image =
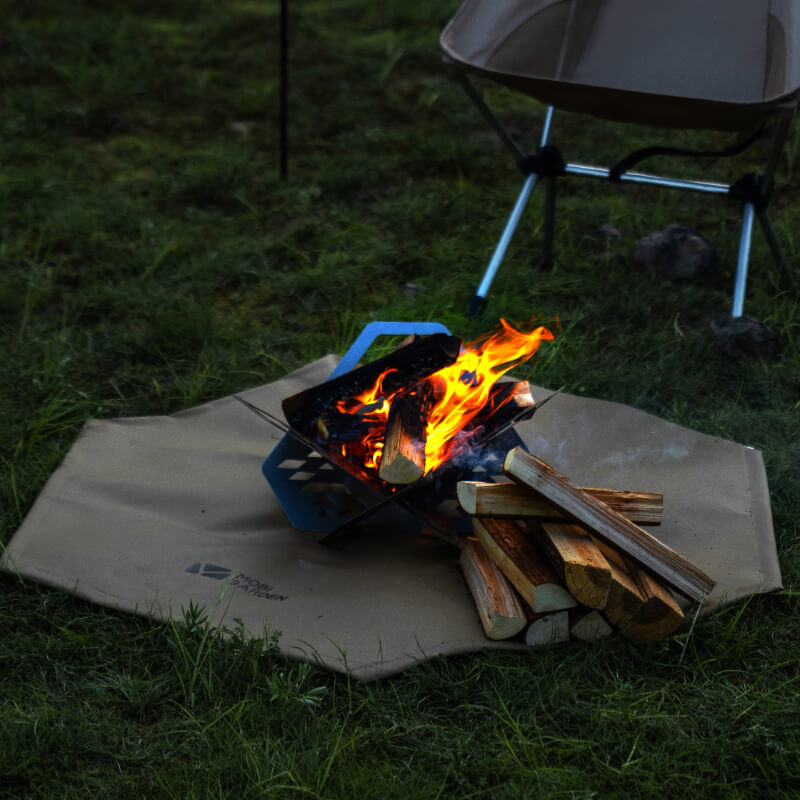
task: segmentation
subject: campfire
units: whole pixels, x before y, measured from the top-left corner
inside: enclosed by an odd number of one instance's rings
[[[639,526],[660,524],[664,498],[659,493],[578,486],[527,451],[512,429],[516,423],[532,416],[537,408],[528,383],[502,377],[532,357],[554,335],[542,325],[525,334],[502,320],[498,330],[469,343],[443,333],[411,338],[390,354],[283,400],[282,406],[290,434],[320,460],[337,468],[336,474],[370,490],[363,509],[329,532],[329,537],[367,520],[381,508],[396,503],[460,550],[460,562],[486,635],[493,639],[521,636],[533,647],[574,639],[595,639],[617,631],[630,639],[649,640],[667,637],[679,627],[685,615],[672,592],[700,602],[714,587],[714,580]],[[456,495],[460,506],[454,525],[435,516],[434,509],[447,494]]]
[[[463,346],[457,338],[441,334],[412,340],[389,355],[339,378],[284,400],[283,410],[291,427],[325,447],[331,460],[370,483],[387,487],[411,484],[449,461],[467,461],[473,452],[479,460],[482,440],[517,412],[534,406],[527,382],[496,382],[502,375],[532,357],[542,341],[553,339],[552,333],[541,325],[528,334],[519,332],[502,319],[500,330]]]

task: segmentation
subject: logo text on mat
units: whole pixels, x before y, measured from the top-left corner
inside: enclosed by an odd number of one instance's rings
[[[198,562],[186,568],[185,572],[217,580],[230,579],[229,586],[243,590],[247,594],[264,599],[282,601],[288,599],[287,595],[278,594],[273,591],[274,587],[257,579],[240,572],[234,576],[232,569],[208,563]]]

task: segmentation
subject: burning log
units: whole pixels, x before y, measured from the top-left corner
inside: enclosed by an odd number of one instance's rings
[[[435,401],[434,388],[430,382],[423,381],[410,390],[399,395],[392,401],[386,426],[386,432],[379,470],[379,477],[386,482],[394,484],[411,484],[425,474],[425,465],[426,427],[429,411]]]
[[[341,413],[333,411],[328,411],[317,418],[315,427],[317,440],[325,444],[332,444],[344,442],[356,441],[365,435],[370,430],[370,423],[354,415]]]
[[[489,429],[497,429],[509,421],[525,409],[534,409],[535,402],[531,392],[530,385],[527,381],[498,381],[490,387],[486,402],[470,421],[465,430],[474,431],[480,428]]]
[[[384,442],[379,471],[379,476],[383,481],[393,484],[411,484],[425,474],[426,431],[430,413],[437,401],[435,385],[424,379],[411,389],[396,395],[391,404],[387,421]],[[470,422],[467,430],[473,430],[491,424],[497,427],[522,409],[535,406],[528,381],[516,382],[508,381],[497,383],[491,387],[487,401]]]
[[[557,520],[564,519],[563,513],[524,486],[513,483],[492,483],[472,481],[460,481],[457,486],[457,494],[460,506],[471,515],[516,518],[532,517]],[[653,525],[660,524],[663,510],[663,495],[656,493],[636,492],[584,487],[583,491],[602,501],[635,523]]]
[[[571,524],[530,521],[527,528],[540,545],[569,591],[581,605],[594,609],[603,609],[606,604],[611,583],[611,575],[608,563],[590,537],[579,527]]]
[[[499,381],[492,386],[484,411],[480,412],[472,424],[485,424],[485,417],[493,416],[499,413],[504,417],[511,416],[525,408],[531,408],[535,406],[535,402],[531,392],[529,381]]]
[[[565,588],[536,546],[514,521],[474,517],[473,529],[486,552],[508,578],[533,611],[539,613],[557,611],[577,606],[577,601]]]
[[[532,647],[539,647],[550,646],[568,642],[570,637],[569,624],[569,612],[565,610],[542,615],[533,620],[527,629],[525,635],[525,643]]]
[[[503,471],[517,482],[532,488],[564,513],[646,569],[651,571],[673,588],[692,599],[701,600],[714,588],[715,581],[683,557],[629,520],[577,486],[539,459],[518,447],[507,453]]]
[[[477,540],[468,539],[462,549],[459,562],[476,606],[481,623],[488,638],[496,640],[509,638],[519,633],[527,623],[526,615],[515,592],[503,574],[487,555]]]
[[[576,639],[583,641],[594,641],[605,638],[613,633],[613,629],[598,610],[578,610],[570,616],[570,634]]]

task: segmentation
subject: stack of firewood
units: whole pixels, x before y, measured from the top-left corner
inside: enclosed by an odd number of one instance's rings
[[[611,635],[615,630],[630,639],[647,641],[665,638],[677,630],[685,615],[669,588],[691,599],[700,600],[714,587],[714,580],[638,526],[659,524],[664,502],[660,494],[579,487],[519,447],[507,453],[503,470],[514,482],[495,484],[463,481],[458,486],[458,499],[463,509],[473,516],[474,538],[467,539],[459,560],[488,638],[501,639],[522,635],[529,646],[543,646],[575,639],[592,640]]]

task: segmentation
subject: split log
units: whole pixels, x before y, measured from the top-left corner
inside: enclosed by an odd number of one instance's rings
[[[499,410],[504,407],[508,407],[512,414],[525,408],[533,407],[535,403],[528,381],[497,381],[492,387],[488,404],[492,410]]]
[[[603,542],[597,539],[593,540],[608,562],[611,572],[611,584],[604,612],[607,619],[614,625],[618,627],[624,626],[643,605],[649,596],[642,572],[637,566]]]
[[[523,409],[535,407],[535,403],[528,381],[519,382],[499,380],[492,385],[486,402],[483,407],[469,423],[469,428],[476,428],[481,427],[495,429],[507,422]]]
[[[542,647],[555,645],[568,642],[570,637],[569,626],[569,612],[565,610],[542,615],[533,620],[526,630],[525,637],[525,643],[532,647]]]
[[[550,519],[563,519],[564,515],[540,496],[523,486],[513,483],[494,483],[471,481],[460,481],[457,486],[457,494],[460,505],[468,514],[477,515],[516,518],[532,517]],[[663,510],[663,495],[656,493],[637,492],[595,488],[584,488],[583,490],[610,506],[635,523],[653,525],[660,524]]]
[[[605,638],[612,634],[613,630],[611,626],[604,617],[598,610],[576,610],[570,616],[570,632],[573,637],[579,640],[586,641],[596,641],[600,639]]]
[[[581,527],[567,523],[540,522],[531,520],[526,523],[527,529],[544,551],[559,577],[563,579],[567,589],[581,605],[594,609],[603,609],[606,604],[611,584],[611,573],[608,563],[595,544]]]
[[[489,556],[508,578],[534,613],[540,613],[561,610],[577,606],[577,601],[569,593],[548,563],[546,558],[515,521],[475,517],[473,521],[473,528],[478,539]]]
[[[519,382],[498,380],[490,387],[486,401],[465,426],[460,436],[470,436],[493,432],[513,419],[524,409],[533,409],[535,403],[528,381]]]
[[[422,337],[416,334],[410,334],[403,338],[397,345],[396,350],[401,348],[412,344],[417,341]]]
[[[329,411],[317,418],[316,423],[316,437],[319,442],[327,444],[345,443],[362,439],[369,431],[372,426],[371,422],[360,418],[356,415],[346,414],[333,411]]]
[[[638,641],[654,641],[666,638],[676,631],[684,620],[683,612],[669,591],[650,575],[640,570],[643,586],[647,596],[643,604],[625,625],[621,627],[619,632],[627,638]]]
[[[533,489],[571,518],[679,592],[692,599],[701,600],[716,586],[714,580],[682,556],[623,516],[581,489],[538,458],[517,447],[508,452],[503,469],[512,479]]]
[[[459,562],[476,606],[481,623],[488,638],[497,640],[509,638],[519,633],[527,623],[526,615],[514,590],[500,570],[487,555],[478,541],[469,538],[461,551]]]
[[[338,401],[352,398],[373,387],[380,376],[390,370],[383,380],[383,389],[386,394],[392,394],[405,387],[411,385],[456,361],[461,345],[460,339],[446,334],[434,334],[419,339],[384,356],[329,381],[309,388],[283,400],[282,407],[285,417],[291,426],[299,431],[307,433],[313,429],[317,419],[330,409],[334,408]]]
[[[379,469],[379,477],[386,482],[394,484],[408,484],[414,482],[425,474],[426,429],[429,412],[434,402],[434,389],[430,382],[423,381],[407,391],[395,397],[391,405],[387,421],[384,443]]]

